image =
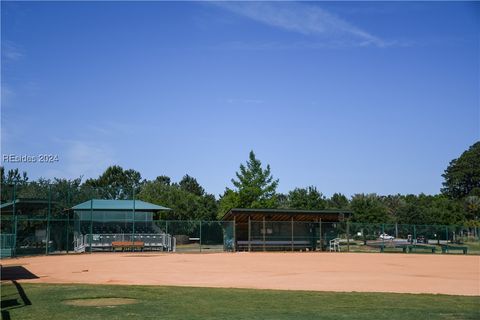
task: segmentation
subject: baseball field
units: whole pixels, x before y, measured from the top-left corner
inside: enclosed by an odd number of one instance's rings
[[[421,317],[440,319],[478,319],[480,315],[480,257],[459,255],[328,253],[229,253],[207,254],[113,253],[102,253],[18,258],[2,261],[2,319],[253,319],[338,319],[342,318],[363,319],[417,319]]]

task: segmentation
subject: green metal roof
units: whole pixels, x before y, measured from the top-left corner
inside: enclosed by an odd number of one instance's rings
[[[144,211],[172,210],[169,208],[165,207],[146,202],[139,200],[111,200],[94,199],[84,202],[72,207],[73,210],[123,210],[132,210],[134,209],[139,211],[146,210]]]
[[[0,206],[0,210],[4,213],[10,213],[14,210],[13,209],[14,204],[16,208],[16,211],[28,209],[33,210],[38,209],[47,208],[49,204],[49,201],[44,199],[32,199],[23,198],[19,199],[16,199],[15,201],[3,203]],[[56,202],[50,202],[50,204],[56,204]]]

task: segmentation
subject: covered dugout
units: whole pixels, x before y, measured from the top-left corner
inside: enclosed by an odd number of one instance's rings
[[[342,222],[351,216],[351,211],[343,210],[303,210],[281,209],[249,209],[235,208],[228,211],[221,220],[234,222],[234,237],[232,246],[233,250],[242,251],[287,251],[303,250],[308,251],[325,250],[326,246],[330,240],[336,237],[345,223]]]
[[[111,243],[122,242],[138,242],[142,243],[142,248],[153,250],[174,251],[175,241],[162,227],[155,223],[154,214],[162,210],[171,210],[168,208],[139,200],[115,200],[93,199],[79,204],[72,208],[74,215],[74,230],[75,251],[79,252],[86,251],[101,251],[114,249]]]
[[[68,216],[64,212],[65,208],[59,202],[36,198],[17,198],[13,201],[9,201],[5,202],[0,205],[1,218],[0,231],[0,257],[6,257],[39,254],[43,254],[55,252],[68,251],[69,235],[69,227]]]

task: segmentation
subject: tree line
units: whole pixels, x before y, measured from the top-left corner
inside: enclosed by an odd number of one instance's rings
[[[355,194],[349,198],[341,193],[335,193],[330,197],[326,197],[314,186],[293,189],[287,193],[276,192],[280,180],[274,178],[269,165],[264,166],[251,150],[247,162],[241,165],[231,181],[233,187],[227,187],[219,199],[207,192],[195,178],[187,174],[178,182],[173,182],[169,176],[161,175],[152,180],[143,179],[139,171],[110,165],[99,177],[83,180],[82,178],[72,179],[55,178],[51,180],[43,178],[30,182],[27,173],[14,169],[6,171],[1,167],[1,181],[3,185],[17,184],[19,192],[17,197],[34,198],[49,192],[56,198],[70,197],[70,202],[91,197],[111,199],[137,199],[172,208],[171,211],[161,213],[160,219],[183,220],[219,220],[230,208],[272,208],[312,210],[335,209],[352,211],[352,222],[381,223],[428,224],[480,226],[480,142],[476,142],[457,158],[451,161],[442,175],[444,182],[439,194],[434,195],[418,194],[396,195]],[[2,200],[7,199],[6,188],[2,188]]]

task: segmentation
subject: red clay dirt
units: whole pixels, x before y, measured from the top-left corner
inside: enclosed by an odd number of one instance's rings
[[[220,253],[198,254],[134,253],[89,253],[69,255],[29,257],[2,261],[3,266],[20,265],[40,278],[18,281],[32,283],[70,283],[103,284],[152,285],[269,289],[353,292],[363,292],[429,293],[442,294],[480,296],[480,256],[409,254],[343,253]]]

